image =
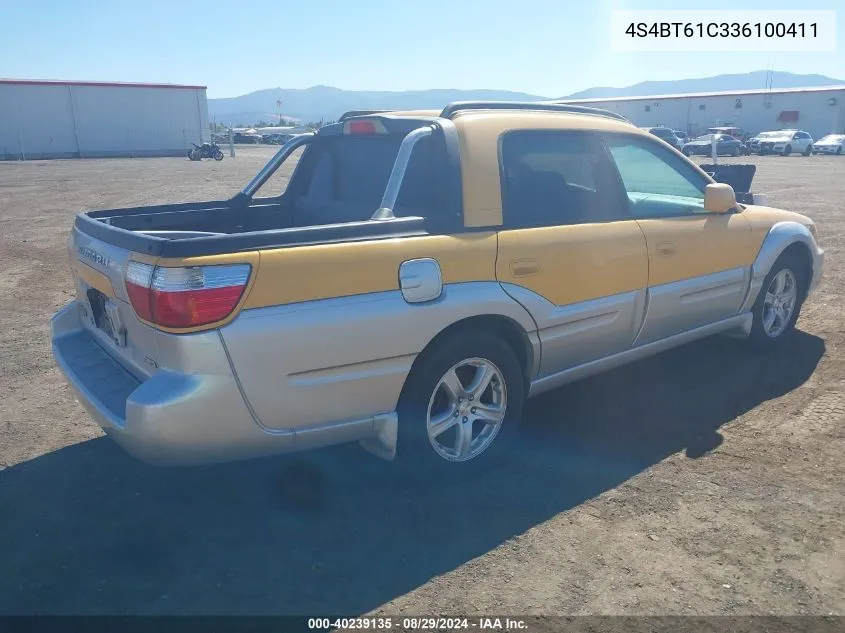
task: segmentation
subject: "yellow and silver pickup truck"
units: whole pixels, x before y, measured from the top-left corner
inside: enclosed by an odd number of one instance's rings
[[[339,122],[289,140],[245,188],[230,200],[90,212],[77,216],[68,247],[78,295],[52,318],[53,356],[80,400],[101,427],[130,453],[153,464],[184,464],[233,460],[357,440],[377,455],[424,469],[465,469],[507,449],[527,398],[566,383],[718,332],[746,339],[760,348],[775,346],[791,333],[805,298],[821,277],[823,258],[812,220],[797,213],[738,203],[731,187],[716,182],[675,149],[610,112],[551,103],[461,102],[439,111],[347,113]],[[255,195],[292,153],[304,147],[285,191]]]

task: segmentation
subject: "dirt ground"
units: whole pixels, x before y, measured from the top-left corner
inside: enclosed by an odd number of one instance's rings
[[[352,445],[231,465],[185,469],[158,469],[133,461],[104,436],[72,396],[51,359],[48,321],[53,312],[72,297],[65,242],[76,211],[230,196],[255,173],[273,150],[256,146],[220,163],[172,158],[0,163],[0,469],[0,601],[0,614],[424,614],[845,614],[845,229],[845,157],[740,158],[759,165],[754,190],[768,194],[770,204],[802,212],[815,219],[827,257],[825,282],[804,308],[797,333],[783,350],[761,358],[729,339],[709,339],[558,390],[528,403],[522,440],[506,467],[489,475],[428,487],[410,485],[396,470]]]

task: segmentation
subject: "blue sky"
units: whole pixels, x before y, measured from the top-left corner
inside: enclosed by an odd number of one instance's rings
[[[845,8],[840,0],[819,2],[718,0],[699,1],[595,0],[365,0],[148,0],[144,2],[121,0],[7,0],[2,6],[3,36],[0,40],[0,77],[189,83],[207,85],[209,97],[235,96],[265,87],[304,88],[319,84],[362,90],[402,90],[436,88],[497,88],[556,97],[594,86],[623,86],[642,81],[686,78],[765,69],[822,74],[845,80],[845,9],[837,17],[837,52],[827,53],[622,54],[610,52],[610,10],[615,9],[828,9]]]

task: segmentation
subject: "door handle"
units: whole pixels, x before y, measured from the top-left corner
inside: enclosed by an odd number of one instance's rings
[[[671,255],[675,254],[676,250],[675,244],[670,242],[661,242],[656,245],[656,249],[658,254],[663,255]]]
[[[533,275],[539,272],[540,268],[538,262],[532,259],[518,259],[510,261],[510,270],[512,275],[517,277]]]

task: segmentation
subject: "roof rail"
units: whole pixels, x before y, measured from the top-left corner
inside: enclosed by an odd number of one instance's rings
[[[379,110],[357,110],[349,111],[344,113],[339,117],[338,122],[342,122],[349,118],[353,117],[371,115],[388,112],[391,110],[384,109]]]
[[[514,110],[537,111],[547,111],[589,115],[606,117],[628,122],[626,118],[617,113],[606,110],[595,108],[551,102],[490,101],[460,101],[451,103],[442,110],[440,116],[444,118],[450,118],[459,111],[474,110]]]

